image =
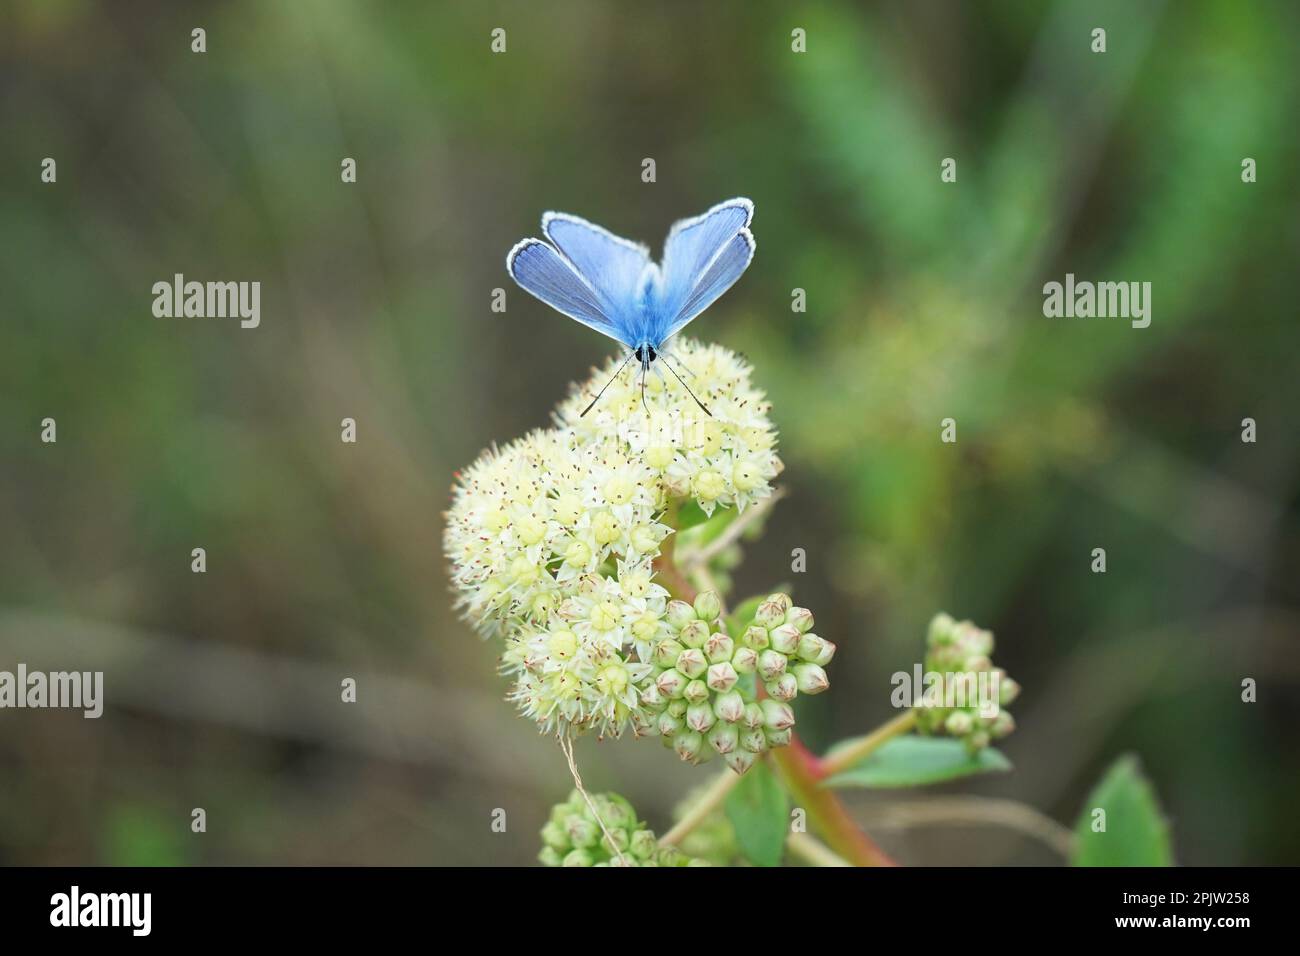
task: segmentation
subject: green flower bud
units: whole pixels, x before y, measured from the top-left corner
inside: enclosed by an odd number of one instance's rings
[[[707,732],[715,723],[717,719],[714,714],[713,710],[706,701],[692,706],[687,710],[686,724],[693,730],[700,733]]]
[[[763,713],[760,705],[754,701],[746,704],[742,717],[742,721],[745,727],[752,730],[762,728],[764,721]]]
[[[688,678],[674,669],[669,669],[659,674],[655,682],[658,689],[665,697],[675,699],[681,697],[688,683]]]
[[[779,701],[788,701],[794,699],[798,692],[798,681],[794,674],[787,673],[780,676],[777,680],[768,682],[764,685],[768,694]]]
[[[769,649],[759,654],[757,673],[766,681],[773,681],[785,672],[788,662],[786,656],[774,650]]]
[[[556,848],[549,846],[545,846],[538,855],[538,859],[544,866],[553,867],[557,867],[562,866],[564,858]]]
[[[944,730],[949,734],[956,737],[964,737],[973,730],[974,723],[970,714],[964,711],[957,710],[949,714],[944,722]]]
[[[814,634],[808,633],[801,637],[796,653],[800,659],[823,666],[829,663],[835,652],[835,645]]]
[[[705,744],[703,736],[699,732],[687,731],[677,735],[674,739],[674,749],[682,760],[690,762],[697,762],[700,758]]]
[[[990,744],[990,735],[985,731],[981,730],[973,733],[965,738],[965,742],[968,750],[973,753],[985,748]]]
[[[778,730],[774,730],[769,728],[764,730],[768,745],[772,748],[784,746],[788,745],[792,739],[793,733],[792,729]]]
[[[739,775],[746,773],[754,764],[757,758],[753,752],[741,749],[737,749],[724,756],[725,761],[730,768]]]
[[[969,654],[987,657],[992,653],[994,645],[992,632],[977,627],[973,623],[966,621],[958,625],[957,641],[967,648]]]
[[[611,825],[609,835],[602,835],[600,842],[602,849],[611,856],[616,856],[620,853],[624,853],[629,849],[630,839],[626,830],[613,828]]]
[[[637,817],[634,809],[627,799],[615,793],[598,794],[592,801],[608,828],[629,829],[637,825]]]
[[[698,704],[708,700],[710,693],[708,688],[703,680],[696,679],[691,681],[687,685],[683,693],[683,698],[690,704]]]
[[[707,685],[713,690],[724,693],[731,690],[739,680],[739,676],[730,662],[725,661],[711,665],[708,669],[706,679]]]
[[[656,684],[650,684],[640,690],[638,697],[644,708],[654,713],[661,711],[667,705],[667,700]]]
[[[933,618],[928,629],[927,640],[927,646],[936,647],[951,643],[954,637],[954,629],[956,623],[952,617],[945,613],[940,613]]]
[[[1002,707],[1008,706],[1018,698],[1021,689],[1019,683],[1008,677],[1003,677],[999,682],[999,702]]]
[[[665,738],[671,738],[683,729],[684,725],[684,720],[680,717],[676,717],[667,712],[659,715],[657,722],[657,728],[660,734]]]
[[[707,737],[708,744],[719,754],[724,756],[734,751],[738,745],[739,737],[739,732],[733,724],[718,722]]]
[[[592,820],[575,814],[568,818],[566,829],[570,845],[579,848],[586,848],[595,846],[599,840],[600,834],[598,825]]]
[[[695,648],[687,648],[678,657],[675,664],[675,669],[690,679],[698,678],[705,672],[708,666],[708,662],[702,650]]]
[[[548,821],[541,830],[541,839],[546,846],[558,849],[567,849],[569,845],[568,836],[563,827],[553,821]]]
[[[694,610],[699,620],[711,622],[718,618],[721,612],[721,602],[719,596],[713,591],[704,591],[697,596],[694,603]]]
[[[561,864],[564,867],[591,867],[595,865],[595,858],[585,849],[575,849],[564,857]]]
[[[765,752],[767,748],[766,734],[760,729],[743,731],[739,736],[739,743],[741,748],[756,754]]]
[[[1001,710],[993,720],[989,728],[989,732],[993,739],[1000,739],[1011,733],[1015,728],[1015,721],[1012,715],[1005,710]]]
[[[770,642],[767,629],[759,625],[755,624],[747,628],[742,638],[746,646],[758,651],[764,650],[769,646]]]
[[[694,608],[686,602],[679,600],[673,600],[666,605],[666,618],[668,622],[675,630],[679,630],[691,622],[697,619]]]
[[[775,593],[768,596],[767,601],[777,604],[781,607],[783,615],[789,611],[793,605],[791,598],[787,595],[783,593]]]
[[[806,694],[813,695],[823,692],[829,687],[829,680],[824,670],[819,665],[811,663],[801,663],[794,666],[793,672],[797,682],[798,690]]]
[[[758,654],[752,647],[740,647],[734,652],[731,663],[738,674],[745,675],[754,673],[757,666]]]
[[[679,630],[679,638],[688,648],[702,648],[710,633],[709,625],[703,621],[693,620]]]
[[[564,829],[568,817],[575,812],[580,812],[581,803],[575,802],[576,797],[580,802],[581,798],[575,789],[564,803],[557,804],[552,808],[548,821]]]
[[[753,620],[755,624],[767,630],[778,626],[784,623],[785,609],[781,604],[770,598],[758,607]]]
[[[666,709],[669,714],[674,717],[683,720],[689,705],[684,699],[672,700]]]
[[[765,699],[759,702],[762,710],[765,727],[774,730],[787,730],[795,725],[795,715],[789,705],[777,700]]]
[[[746,706],[742,696],[738,691],[732,690],[725,693],[719,694],[714,701],[714,712],[719,719],[728,723],[737,723],[745,713]]]
[[[672,667],[685,648],[680,642],[670,639],[658,641],[654,646],[652,652],[652,662],[659,667],[668,668]]]
[[[783,624],[769,631],[769,637],[772,649],[784,655],[790,655],[796,652],[802,635],[794,624]]]
[[[628,853],[640,860],[648,860],[654,856],[658,848],[658,844],[653,832],[646,829],[640,829],[633,834],[628,847]]]
[[[710,663],[718,663],[732,659],[735,648],[735,642],[727,635],[720,633],[713,633],[708,639],[702,648]]]
[[[794,625],[801,633],[807,633],[813,626],[814,620],[811,611],[806,608],[798,607],[792,607],[787,611],[786,618],[786,623]]]
[[[671,846],[660,848],[656,855],[656,862],[659,867],[673,867],[684,866],[686,863],[686,857],[677,847]]]

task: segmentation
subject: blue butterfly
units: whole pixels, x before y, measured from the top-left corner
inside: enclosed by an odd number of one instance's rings
[[[667,236],[662,265],[651,261],[648,247],[622,238],[577,216],[549,211],[542,217],[542,232],[550,242],[528,237],[511,248],[506,260],[507,271],[521,288],[561,313],[617,341],[631,351],[614,377],[634,358],[641,364],[643,405],[645,373],[663,353],[665,343],[701,313],[735,283],[752,261],[756,244],[748,227],[753,217],[753,202],[741,197],[720,203],[700,216],[675,222]],[[608,386],[608,382],[582,414],[587,414]],[[668,367],[674,376],[690,392],[670,363]],[[709,410],[691,393],[706,415]]]

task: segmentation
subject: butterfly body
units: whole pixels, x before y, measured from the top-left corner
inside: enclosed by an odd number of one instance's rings
[[[719,204],[701,215],[675,223],[666,240],[662,264],[651,261],[648,247],[622,238],[586,220],[564,213],[547,212],[542,218],[542,230],[547,239],[523,239],[507,255],[507,271],[523,289],[556,310],[621,343],[642,368],[642,377],[663,356],[669,340],[734,284],[752,260],[756,244],[748,227],[753,217],[753,203],[739,197]]]

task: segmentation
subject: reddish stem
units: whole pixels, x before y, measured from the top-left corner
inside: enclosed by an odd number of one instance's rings
[[[821,758],[809,751],[796,735],[787,746],[774,749],[771,755],[795,800],[806,812],[829,846],[837,853],[856,866],[893,866],[897,865],[854,821],[834,791],[823,788],[821,782],[825,776]]]

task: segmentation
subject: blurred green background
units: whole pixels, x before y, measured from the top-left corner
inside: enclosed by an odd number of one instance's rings
[[[1297,432],[1297,9],[1289,3],[408,3],[23,3],[0,10],[0,667],[104,669],[107,713],[0,711],[0,860],[9,863],[531,863],[543,814],[571,785],[558,749],[511,713],[490,647],[451,614],[439,533],[453,473],[487,445],[543,424],[570,382],[608,354],[608,342],[523,295],[504,274],[503,255],[549,209],[572,211],[659,248],[669,223],[737,194],[756,201],[757,258],[745,278],[690,331],[747,354],[775,404],[789,493],[736,576],[745,594],[788,580],[839,650],[831,692],[800,712],[815,747],[888,719],[889,676],[917,661],[927,620],[940,608],[995,630],[999,660],[1025,687],[1005,750],[1017,770],[938,791],[850,795],[853,810],[888,850],[911,863],[1052,863],[1093,782],[1119,753],[1139,753],[1170,819],[1179,863],[1297,863],[1300,436]],[[709,777],[649,741],[579,744],[587,785],[622,790],[658,828],[685,790]],[[1153,283],[1153,324],[1043,318],[1041,285],[1064,276]],[[151,285],[178,272],[197,280],[261,280],[262,323],[152,317]],[[939,443],[939,421],[957,419],[959,443]],[[358,444],[339,442],[341,418],[358,420]],[[793,547],[808,549],[808,573],[789,573]],[[958,183],[940,183],[941,158],[957,158]],[[1259,681],[1259,703],[1240,703],[1242,678]],[[359,680],[358,704],[338,700],[345,676]],[[190,550],[207,548],[208,573],[190,573]],[[340,183],[341,158],[357,159],[359,182]],[[57,418],[58,444],[38,441],[44,417]],[[1107,548],[1108,573],[1089,572],[1093,547]],[[190,833],[191,808],[207,810],[208,832]],[[57,158],[57,184],[39,182],[45,156]],[[507,53],[490,53],[492,28],[507,29]],[[1258,183],[1242,184],[1242,158],[1258,161]],[[1095,26],[1107,29],[1107,53],[1088,50]],[[790,52],[794,27],[807,30],[807,54]],[[1258,443],[1239,440],[1246,416],[1258,421]],[[195,26],[207,29],[207,53],[189,50]],[[641,183],[642,158],[656,159],[657,183]],[[507,313],[489,310],[495,287],[507,288]],[[807,313],[791,313],[792,289],[807,290]],[[493,809],[508,811],[507,833],[491,832]]]

